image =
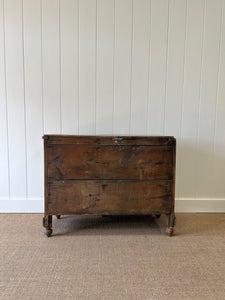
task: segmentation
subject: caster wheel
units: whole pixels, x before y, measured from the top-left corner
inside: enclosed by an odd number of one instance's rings
[[[45,233],[47,237],[50,237],[52,233],[52,229],[45,229]]]
[[[173,227],[167,227],[166,230],[166,234],[167,232],[168,236],[172,236],[173,234]]]
[[[56,215],[57,219],[60,219],[61,217],[61,215]]]

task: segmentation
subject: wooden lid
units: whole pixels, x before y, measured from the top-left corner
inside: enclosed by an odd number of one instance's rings
[[[123,135],[117,136],[104,136],[72,135],[55,135],[49,134],[51,135],[44,135],[42,138],[48,142],[48,144],[79,144],[110,145],[134,145],[165,146],[174,144],[177,140],[172,136],[127,136]]]

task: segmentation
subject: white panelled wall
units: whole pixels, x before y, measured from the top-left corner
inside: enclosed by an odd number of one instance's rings
[[[187,212],[225,212],[225,0],[0,0],[0,212],[43,212],[43,152],[42,135],[53,133],[73,134],[140,135],[174,135],[177,139],[177,160],[176,211]]]

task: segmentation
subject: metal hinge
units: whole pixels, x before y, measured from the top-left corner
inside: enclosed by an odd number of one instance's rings
[[[118,137],[120,136],[112,138],[113,141],[118,142],[122,141],[123,139],[123,137]]]

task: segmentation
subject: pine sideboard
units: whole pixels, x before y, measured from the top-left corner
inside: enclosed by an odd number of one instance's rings
[[[44,170],[45,206],[43,224],[47,236],[52,235],[52,216],[56,215],[59,219],[61,215],[78,214],[113,215],[150,215],[157,217],[164,213],[167,217],[166,232],[170,237],[173,233],[175,217],[174,211],[175,185],[176,139],[171,136],[91,136],[69,135],[44,135]]]

